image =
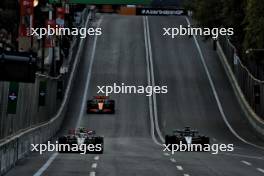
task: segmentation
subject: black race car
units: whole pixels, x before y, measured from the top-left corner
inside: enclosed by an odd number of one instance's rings
[[[205,147],[205,145],[210,144],[210,138],[206,136],[200,135],[199,135],[198,131],[194,130],[190,130],[192,129],[190,127],[186,127],[182,130],[174,130],[174,134],[172,135],[166,135],[165,138],[165,143],[166,145],[171,144],[177,144],[179,145],[180,143],[185,144],[201,144],[202,146],[201,151],[203,151],[203,147]]]
[[[110,97],[107,96],[96,96],[92,99],[87,101],[87,113],[105,113],[114,114],[115,112],[115,101],[108,98]]]
[[[89,130],[88,130],[85,128],[79,128],[75,129],[69,130],[69,133],[66,135],[59,137],[58,142],[59,146],[60,146],[59,152],[62,153],[81,153],[85,154],[90,153],[95,153],[102,154],[104,149],[104,138],[100,136],[95,136],[95,131]],[[61,144],[67,144],[65,145],[60,145]]]

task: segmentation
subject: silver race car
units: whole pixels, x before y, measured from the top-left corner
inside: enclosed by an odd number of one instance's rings
[[[87,153],[98,153],[102,154],[104,149],[104,138],[100,136],[95,136],[95,131],[86,129],[87,128],[79,128],[70,130],[69,129],[69,133],[66,135],[59,137],[58,141],[60,148],[59,152],[64,153],[82,153],[80,152]],[[84,152],[82,151],[87,150]]]

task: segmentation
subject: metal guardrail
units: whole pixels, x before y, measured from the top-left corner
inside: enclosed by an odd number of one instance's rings
[[[217,42],[217,52],[229,79],[237,99],[249,122],[259,133],[263,138],[264,134],[264,117],[263,119],[264,111],[264,92],[263,81],[258,79],[253,76],[247,68],[242,62],[238,56],[236,52],[236,48],[232,44],[227,37],[221,36]]]
[[[264,81],[260,80],[253,76],[246,66],[242,63],[241,59],[237,56],[236,49],[234,46],[227,37],[223,37],[219,38],[219,42],[227,58],[228,62],[231,67],[234,74],[237,80],[239,85],[252,109],[264,120]]]
[[[73,66],[69,69],[70,77],[69,75],[68,83],[63,100],[60,107],[55,116],[48,121],[32,128],[26,130],[10,138],[5,140],[4,142],[0,143],[0,175],[6,173],[9,169],[13,167],[18,160],[24,157],[30,152],[31,146],[30,144],[36,144],[43,143],[50,139],[50,138],[56,134],[60,127],[67,109],[67,104],[68,106],[69,99],[78,68],[80,60],[80,54],[82,50],[84,42],[84,39],[81,39],[81,41],[74,44],[78,46],[78,50],[76,55],[71,54],[74,58],[73,62]],[[83,13],[86,18],[85,26],[87,26],[91,16],[86,8]]]

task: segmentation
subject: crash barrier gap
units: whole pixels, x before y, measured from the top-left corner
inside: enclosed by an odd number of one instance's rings
[[[70,53],[71,58],[69,62],[74,61],[72,68],[70,68],[70,74],[67,87],[65,91],[65,95],[63,99],[60,107],[55,116],[47,122],[43,123],[42,124],[23,131],[17,135],[11,137],[0,144],[0,175],[2,175],[10,169],[15,166],[16,162],[26,156],[30,151],[31,144],[43,143],[47,141],[56,134],[60,127],[64,117],[67,107],[70,95],[72,88],[72,84],[76,76],[80,59],[79,53],[81,53],[85,39],[80,39],[80,42],[74,42],[74,46],[71,47],[70,52],[73,52],[72,48],[78,48],[77,56]],[[84,18],[82,26],[87,26],[90,18],[91,18],[91,14],[89,12],[87,8],[83,12],[83,16],[88,18]],[[39,77],[44,77],[43,75],[39,75]],[[48,79],[54,79],[52,78],[45,78]]]
[[[236,53],[236,49],[230,41],[226,36],[222,36],[216,41],[217,48],[217,52],[230,82],[240,105],[245,113],[248,120],[255,129],[262,135],[264,135],[264,118],[263,120],[264,114],[264,87],[263,85],[264,81],[258,79],[253,76],[247,68],[242,62]]]

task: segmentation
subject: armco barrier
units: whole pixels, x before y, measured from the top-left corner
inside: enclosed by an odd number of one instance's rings
[[[52,119],[47,122],[37,126],[24,131],[19,134],[8,139],[1,143],[0,144],[0,175],[2,175],[8,171],[9,169],[13,167],[18,160],[22,158],[30,152],[31,146],[30,144],[34,144],[43,143],[50,139],[53,135],[54,136],[59,129],[63,120],[67,107],[68,102],[72,87],[72,84],[75,78],[80,59],[80,54],[82,50],[84,42],[84,39],[81,39],[79,45],[77,53],[71,70],[69,79],[68,83],[63,100],[59,109],[56,114]],[[89,14],[87,8],[84,11],[84,16],[87,16],[85,24],[87,28],[91,15]]]
[[[222,46],[218,40],[217,43],[217,52],[219,56],[221,62],[224,68],[229,80],[231,84],[238,101],[244,112],[245,113],[248,120],[255,129],[263,136],[264,136],[264,120],[257,115],[248,102],[243,92],[242,91],[237,79],[232,69],[235,66],[229,64],[236,64],[234,65],[242,64],[240,60],[237,58],[236,57],[235,53],[229,56],[226,56],[226,55],[223,50]],[[230,60],[229,62],[227,57],[234,58],[237,59],[232,62]]]

